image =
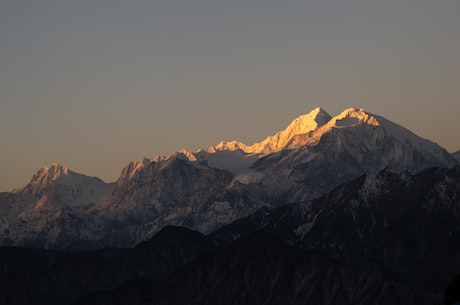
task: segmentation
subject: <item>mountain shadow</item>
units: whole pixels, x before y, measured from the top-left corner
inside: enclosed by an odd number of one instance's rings
[[[132,249],[105,249],[79,252],[65,252],[28,248],[0,248],[0,281],[2,289],[0,291],[0,304],[18,305],[37,304],[70,304],[82,297],[98,291],[111,290],[126,282],[166,280],[176,271],[202,254],[215,248],[211,242],[202,234],[185,228],[168,226],[158,233],[150,240],[142,243]]]

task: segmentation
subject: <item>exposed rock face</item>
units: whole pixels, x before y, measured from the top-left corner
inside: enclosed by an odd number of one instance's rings
[[[320,196],[341,184],[365,174],[375,174],[386,168],[396,173],[407,171],[414,173],[433,166],[452,167],[458,164],[454,157],[437,145],[414,134],[408,130],[379,116],[368,113],[359,108],[349,108],[333,118],[319,107],[310,112],[295,119],[287,128],[260,142],[249,146],[239,142],[221,143],[215,147],[193,152],[182,150],[170,156],[160,156],[128,164],[115,184],[107,184],[98,179],[77,174],[57,164],[41,169],[27,186],[19,191],[0,194],[0,245],[25,245],[49,248],[72,249],[98,248],[108,246],[132,246],[151,237],[165,225],[181,225],[207,233],[255,212],[262,207],[271,208],[289,202],[307,201]]]
[[[117,187],[113,193],[99,202],[92,212],[105,219],[106,225],[112,228],[104,237],[104,241],[109,245],[128,246],[146,239],[167,225],[187,225],[205,232],[247,215],[235,213],[237,207],[225,206],[232,204],[242,204],[237,200],[223,202],[227,193],[226,189],[232,180],[233,175],[227,171],[205,166],[196,166],[176,155],[161,162],[154,162],[142,165],[142,169],[134,166],[132,170],[127,169],[117,183]],[[215,206],[220,204],[222,205],[221,211]],[[200,217],[208,220],[201,221]]]
[[[415,175],[404,173],[395,174],[386,170],[375,176],[363,176],[351,182],[342,185],[320,198],[308,202],[289,204],[271,210],[263,209],[252,215],[214,232],[211,236],[218,243],[223,244],[260,229],[300,247],[319,250],[342,260],[380,265],[393,272],[414,285],[441,292],[460,269],[460,201],[460,167],[449,169],[432,168]]]
[[[376,173],[385,168],[396,172],[407,171],[414,172],[433,166],[451,167],[457,164],[456,160],[442,148],[381,117],[370,114],[359,108],[351,108],[332,118],[324,110],[317,108],[310,113],[297,118],[285,129],[259,143],[249,146],[239,142],[221,143],[215,148],[193,152],[182,150],[171,156],[133,163],[127,166],[117,183],[117,190],[100,202],[94,212],[112,219],[121,218],[110,229],[125,227],[122,236],[126,236],[126,242],[118,245],[126,245],[133,239],[139,241],[151,236],[163,226],[168,224],[183,225],[208,233],[235,220],[248,215],[263,206],[272,207],[282,203],[307,200],[318,197],[337,186],[367,173]],[[115,235],[109,243],[120,238],[119,229],[115,229]]]
[[[77,240],[93,238],[93,228],[94,219],[88,215],[89,210],[106,195],[114,189],[114,185],[105,183],[100,179],[76,173],[58,164],[52,164],[51,166],[40,169],[33,177],[30,183],[19,191],[7,193],[0,193],[0,244],[5,245],[18,245],[49,248],[64,248],[71,247]]]
[[[434,304],[441,297],[408,285],[378,268],[340,262],[316,251],[296,249],[277,239],[263,233],[257,233],[239,240],[228,247],[218,249],[202,234],[182,228],[166,227],[151,240],[131,249],[108,249],[69,253],[27,248],[0,248],[0,278],[2,285],[0,292],[0,302],[11,305],[60,304],[134,304],[306,304],[331,305],[340,303],[364,305],[371,304]]]
[[[260,304],[440,304],[444,290],[460,270],[460,166],[452,169],[431,168],[414,175],[407,172],[395,173],[386,169],[375,175],[365,175],[338,187],[319,198],[305,202],[282,205],[272,209],[265,207],[248,217],[239,220],[207,236],[184,228],[167,227],[150,240],[130,249],[106,249],[71,253],[23,248],[0,248],[0,281],[4,283],[0,295],[0,303],[11,304],[132,304],[239,304],[243,303]]]

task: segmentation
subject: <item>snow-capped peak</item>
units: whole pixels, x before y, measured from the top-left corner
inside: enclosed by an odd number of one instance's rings
[[[44,167],[43,170],[49,176],[51,180],[55,180],[59,178],[60,176],[69,174],[69,169],[57,163],[52,163],[50,167]]]
[[[53,163],[48,167],[44,167],[38,170],[36,174],[32,178],[30,182],[25,188],[31,187],[35,189],[39,189],[45,186],[50,182],[58,179],[63,176],[66,176],[74,173],[67,168],[57,163]]]
[[[95,177],[91,177],[71,171],[71,170],[57,163],[53,163],[48,167],[40,168],[32,178],[30,182],[20,191],[23,194],[41,195],[47,193],[51,189],[53,185],[57,185],[71,187],[78,185],[88,185],[92,183],[100,185],[106,185],[103,181]]]
[[[247,146],[247,145],[241,142],[239,142],[235,140],[229,142],[223,141],[219,142],[215,148],[214,151],[216,150],[220,151],[225,150],[233,151],[237,150],[241,150],[248,153],[252,153],[253,152],[251,148],[251,146]],[[209,152],[213,150],[208,149]]]
[[[278,146],[278,148],[284,147],[292,136],[307,133],[314,130],[330,121],[331,117],[328,113],[321,108],[317,107],[309,113],[300,116],[295,119],[291,122],[287,128],[279,132],[273,136],[267,138],[261,143],[272,144]]]
[[[268,137],[262,141],[249,146],[243,143],[237,141],[225,142],[221,142],[214,148],[217,150],[237,150],[239,149],[247,153],[258,154],[267,154],[279,151],[285,148],[293,136],[307,133],[314,130],[330,121],[331,117],[326,111],[319,107],[317,107],[307,114],[302,115],[293,120],[285,129],[278,132],[274,135]]]
[[[384,140],[388,141],[391,137],[399,143],[390,145],[398,148],[394,156],[386,157],[390,159],[399,160],[403,154],[408,161],[412,160],[411,153],[414,149],[427,160],[445,160],[432,164],[453,164],[454,162],[450,156],[446,156],[446,152],[436,144],[421,138],[404,128],[380,116],[367,112],[363,108],[355,107],[346,109],[333,118],[323,108],[317,107],[308,113],[295,118],[286,128],[260,142],[250,145],[235,140],[228,142],[222,141],[214,147],[210,147],[205,150],[198,150],[193,152],[183,149],[168,157],[162,156],[149,160],[147,164],[151,162],[157,163],[169,159],[180,159],[195,163],[196,166],[206,164],[238,174],[249,171],[252,164],[260,158],[286,149],[293,150],[303,147],[312,147],[317,145],[325,135],[332,135],[338,137],[337,141],[351,146],[362,147],[372,151],[381,146]],[[127,166],[120,177],[119,182],[131,179],[147,163],[138,161]],[[309,156],[305,157],[304,162],[315,156],[305,151]],[[351,151],[351,155],[357,155],[356,151]]]
[[[363,110],[365,109],[352,107],[345,110],[341,113],[333,118],[327,123],[327,127],[329,128],[333,127],[338,128],[348,127],[363,123],[375,126],[379,126],[380,124],[376,117],[373,115]]]
[[[192,162],[197,160],[193,153],[189,151],[184,148],[183,148],[176,152],[176,156],[180,158],[183,158],[189,161],[193,161]]]
[[[136,174],[138,172],[150,164],[155,161],[148,159],[149,158],[145,158],[141,161],[133,161],[129,163],[123,169],[120,176],[117,181],[117,185],[121,185],[133,178]]]

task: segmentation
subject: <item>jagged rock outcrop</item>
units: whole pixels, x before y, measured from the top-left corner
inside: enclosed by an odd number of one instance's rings
[[[50,248],[67,248],[79,240],[94,239],[95,228],[94,224],[95,220],[88,214],[90,209],[106,195],[114,189],[114,185],[105,183],[100,179],[76,173],[55,163],[49,167],[45,167],[38,170],[29,183],[21,190],[8,193],[0,193],[0,245],[17,245]]]
[[[263,209],[248,217],[237,221],[215,232],[210,236],[220,245],[256,231],[262,230],[300,247],[322,251],[340,260],[378,265],[396,274],[413,285],[441,293],[460,268],[460,247],[458,243],[460,236],[460,166],[452,169],[438,168],[431,168],[414,175],[407,173],[395,173],[385,170],[376,175],[364,176],[338,187],[324,196],[311,201],[284,205],[271,210]]]
[[[163,156],[132,162],[126,166],[115,184],[106,184],[98,179],[77,174],[57,164],[39,171],[25,188],[19,191],[0,194],[0,241],[2,245],[26,245],[50,248],[63,248],[80,249],[110,246],[132,246],[151,237],[165,225],[181,225],[207,233],[248,215],[263,207],[271,208],[288,202],[307,201],[320,196],[341,184],[365,174],[373,174],[385,169],[397,172],[408,171],[412,173],[434,166],[450,168],[458,164],[454,157],[435,143],[421,138],[406,129],[379,116],[368,113],[360,108],[349,108],[333,118],[319,107],[309,113],[298,117],[286,128],[258,143],[249,145],[235,141],[192,152],[181,150],[170,156]]]

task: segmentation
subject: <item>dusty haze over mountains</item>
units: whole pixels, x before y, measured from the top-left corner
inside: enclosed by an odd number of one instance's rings
[[[260,142],[268,135],[284,129],[292,119],[319,106],[334,115],[351,106],[362,107],[367,111],[381,115],[444,147],[450,152],[460,149],[459,129],[460,97],[460,35],[460,1],[403,0],[397,2],[337,1],[250,1],[99,1],[45,1],[35,2],[3,1],[0,5],[0,135],[0,191],[24,187],[38,168],[57,162],[76,171],[99,177],[107,181],[115,181],[124,165],[131,161],[162,154],[168,155],[182,148],[193,150],[236,139],[247,144]]]

